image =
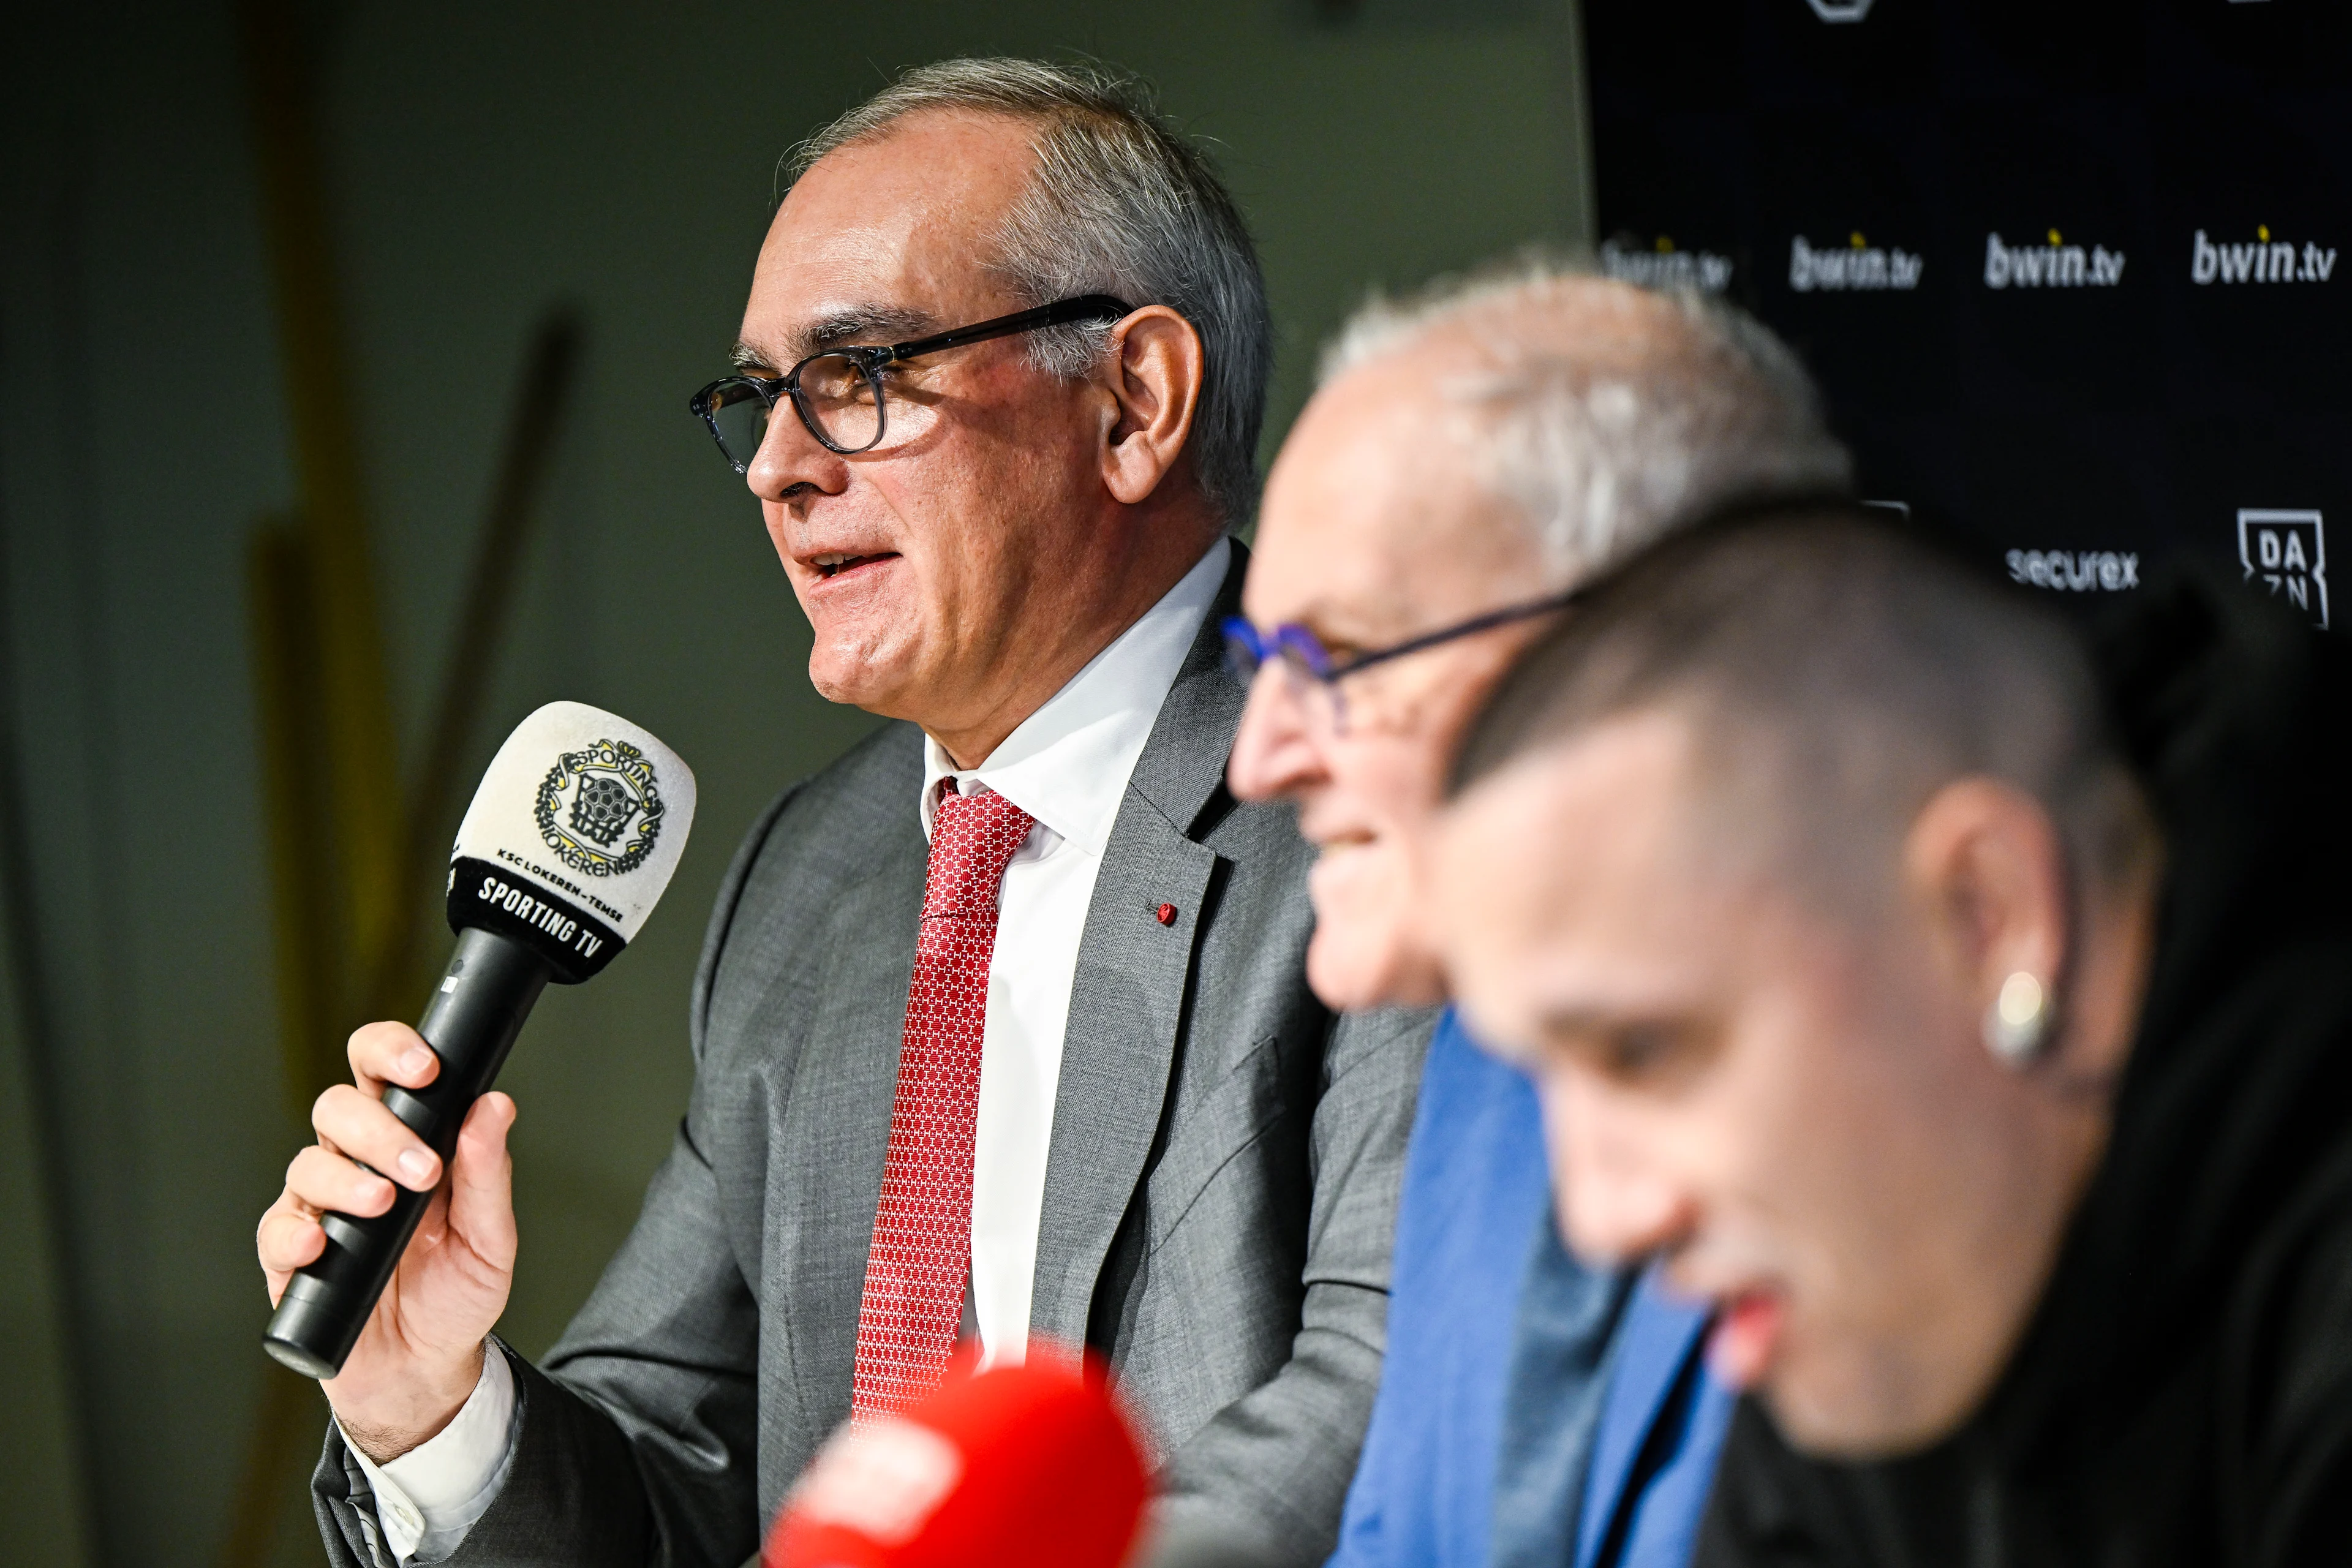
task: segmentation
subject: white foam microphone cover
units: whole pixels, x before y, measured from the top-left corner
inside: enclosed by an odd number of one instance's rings
[[[695,776],[677,755],[647,731],[618,716],[584,704],[558,700],[538,709],[517,727],[494,758],[461,825],[452,856],[447,900],[451,927],[488,929],[528,945],[549,963],[559,982],[576,983],[596,973],[633,939],[666,890],[688,837],[696,804]]]

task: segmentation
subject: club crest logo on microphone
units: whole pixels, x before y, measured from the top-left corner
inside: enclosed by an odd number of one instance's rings
[[[538,791],[534,815],[544,843],[570,868],[596,878],[626,875],[642,864],[655,846],[665,810],[654,767],[641,749],[625,741],[601,740],[582,750],[561,754]]]

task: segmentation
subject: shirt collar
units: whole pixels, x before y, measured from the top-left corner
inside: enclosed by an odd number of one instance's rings
[[[1105,849],[1125,788],[1169,692],[1229,569],[1231,542],[1221,537],[1179,583],[1027,719],[976,769],[959,770],[937,741],[926,734],[924,778],[919,810],[927,839],[931,832],[940,780],[952,778],[962,794],[982,786],[1003,795],[1052,832],[1099,856]]]

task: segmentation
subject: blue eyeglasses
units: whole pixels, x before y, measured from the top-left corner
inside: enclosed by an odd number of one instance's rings
[[[1279,659],[1284,668],[1313,682],[1328,696],[1335,730],[1345,730],[1345,714],[1337,682],[1371,667],[1491,629],[1568,608],[1580,595],[1572,590],[1486,613],[1381,648],[1370,650],[1344,660],[1335,660],[1313,631],[1300,623],[1284,623],[1262,632],[1243,616],[1228,616],[1222,624],[1228,670],[1246,685],[1266,663]]]

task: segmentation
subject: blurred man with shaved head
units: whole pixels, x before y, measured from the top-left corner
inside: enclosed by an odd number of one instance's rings
[[[1317,853],[1308,980],[1330,1005],[1360,1009],[1444,1000],[1439,934],[1431,921],[1433,830],[1455,741],[1517,651],[1557,616],[1560,595],[1695,512],[1741,496],[1842,492],[1849,470],[1801,369],[1769,332],[1736,311],[1695,297],[1660,294],[1541,264],[1523,264],[1365,310],[1330,349],[1322,381],[1271,471],[1242,619],[1230,626],[1237,662],[1256,673],[1228,773],[1242,799],[1289,798]],[[1339,1564],[1553,1564],[1577,1560],[1665,1562],[1685,1553],[1727,1403],[1696,1369],[1700,1317],[1640,1288],[1635,1270],[1583,1270],[1561,1249],[1549,1207],[1536,1103],[1523,1077],[1478,1052],[1450,1019],[1433,1041],[1423,1080],[1398,1235],[1388,1366],[1337,1560]]]
[[[1725,1448],[1697,1557],[1703,1565],[2284,1567],[2343,1562],[2352,1530],[2352,931],[2344,911],[2352,830],[2341,805],[2352,668],[2342,642],[2216,572],[2168,571],[2089,641],[2033,595],[1861,510],[1806,506],[1719,518],[1667,541],[1589,595],[1506,679],[1464,747],[1436,882],[1448,970],[1473,1025],[1538,1080],[1561,1215],[1579,1252],[1596,1261],[1654,1258],[1667,1287],[1713,1310],[1711,1361],[1743,1400]]]

